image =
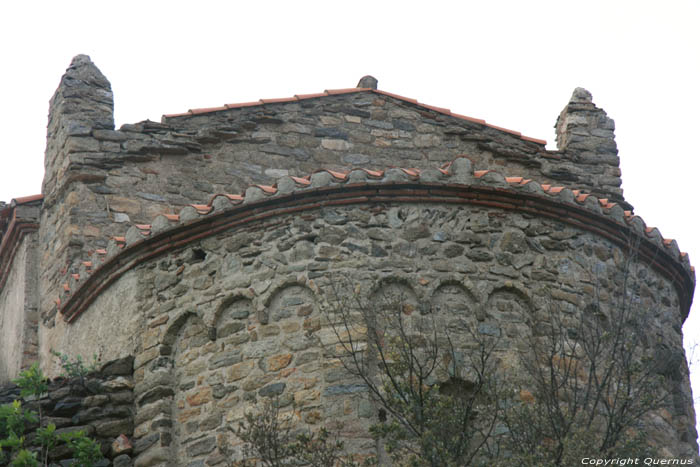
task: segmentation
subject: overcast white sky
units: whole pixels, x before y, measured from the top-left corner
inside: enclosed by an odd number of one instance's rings
[[[697,167],[699,163],[700,4],[697,0],[509,1],[383,1],[370,2],[250,1],[244,2],[182,1],[4,1],[0,7],[0,133],[2,161],[0,168],[0,201],[41,192],[48,102],[73,55],[87,53],[113,84],[117,126],[196,108],[355,86],[360,77],[368,73],[379,79],[379,88],[547,140],[554,150],[554,122],[576,86],[591,90],[595,102],[615,120],[625,195],[649,225],[659,227],[665,238],[676,238],[695,264],[700,265]],[[686,341],[700,341],[700,309],[696,306],[685,326]],[[695,391],[700,397],[700,365],[696,365]]]

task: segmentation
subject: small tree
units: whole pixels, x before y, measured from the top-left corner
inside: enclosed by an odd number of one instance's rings
[[[309,432],[293,433],[291,420],[280,413],[278,400],[265,399],[259,408],[258,413],[252,412],[246,413],[244,422],[240,423],[236,433],[239,438],[246,443],[242,452],[247,460],[240,461],[236,464],[244,467],[257,465],[257,461],[265,467],[284,467],[289,466],[306,467],[355,467],[359,466],[351,458],[344,453],[344,443],[334,436],[324,427],[317,432]]]
[[[494,357],[498,338],[478,334],[474,326],[466,325],[472,339],[469,348],[456,348],[447,328],[440,324],[431,309],[421,313],[399,290],[373,296],[368,303],[361,300],[358,293],[343,294],[336,285],[333,290],[335,301],[326,314],[339,342],[340,351],[337,355],[348,373],[360,379],[368,387],[371,397],[379,407],[379,422],[371,427],[371,433],[382,442],[395,465],[428,466],[462,466],[484,461],[493,455],[495,431],[501,411],[502,391]]]
[[[634,279],[636,272],[635,257],[632,253],[612,283],[617,285],[607,300],[602,300],[597,287],[592,303],[570,315],[553,306],[533,317],[531,323],[532,334],[527,337],[527,351],[521,355],[523,374],[517,383],[524,398],[504,413],[504,422],[509,429],[506,443],[513,456],[510,461],[520,465],[543,466],[573,465],[591,453],[606,457],[638,457],[651,454],[642,423],[646,415],[663,407],[667,402],[668,393],[664,388],[664,377],[648,343],[647,333],[651,327],[653,311],[641,304],[638,284]]]

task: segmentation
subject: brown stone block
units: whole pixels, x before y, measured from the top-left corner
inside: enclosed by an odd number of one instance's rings
[[[303,419],[306,423],[313,424],[317,423],[321,420],[322,416],[319,410],[312,410],[308,411],[303,414]]]
[[[273,371],[277,371],[288,366],[291,362],[292,358],[292,354],[280,354],[267,358],[267,370],[272,372]]]
[[[159,326],[168,322],[169,318],[169,315],[165,314],[164,314],[160,316],[151,321],[148,325],[151,328]]]
[[[212,389],[208,386],[204,386],[194,393],[190,395],[186,396],[187,403],[191,406],[198,406],[206,403],[212,401]]]
[[[316,317],[312,318],[308,318],[304,320],[303,326],[304,330],[308,331],[309,332],[313,332],[317,331],[321,329],[321,323],[320,318]]]
[[[299,406],[307,405],[310,403],[317,402],[320,397],[320,391],[315,389],[311,389],[309,390],[304,390],[298,391],[294,393],[294,400],[296,405]]]
[[[240,397],[237,395],[231,395],[219,401],[216,405],[220,408],[230,408],[238,406],[240,401]]]
[[[296,371],[296,368],[288,368],[281,370],[279,374],[282,377],[287,377],[292,374]]]
[[[140,213],[141,209],[141,205],[138,201],[131,199],[122,197],[114,196],[106,196],[110,211],[126,213],[132,215],[136,215]]]
[[[298,331],[302,327],[299,323],[295,321],[290,321],[292,322],[287,322],[282,324],[281,326],[284,332],[287,333],[293,333]]]
[[[227,379],[228,382],[237,381],[244,378],[249,375],[255,366],[255,362],[253,360],[249,360],[236,364],[232,365],[228,370]]]
[[[201,412],[201,408],[197,407],[192,409],[183,410],[178,414],[177,419],[179,423],[184,423],[198,416]]]

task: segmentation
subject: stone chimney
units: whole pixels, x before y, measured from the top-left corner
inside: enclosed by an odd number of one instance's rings
[[[50,203],[54,191],[60,185],[70,160],[66,161],[71,153],[99,152],[99,144],[91,137],[94,130],[114,130],[113,106],[113,96],[109,82],[87,55],[77,55],[72,61],[50,102],[49,117],[47,132],[47,146],[45,154],[45,175],[42,190]]]
[[[42,190],[44,195],[39,232],[39,244],[43,246],[39,254],[39,277],[40,315],[44,324],[52,327],[57,306],[53,300],[61,296],[62,286],[71,271],[71,266],[77,264],[83,257],[86,229],[95,227],[90,225],[105,222],[106,214],[97,197],[86,184],[104,181],[108,175],[106,169],[92,162],[104,158],[106,149],[94,135],[103,132],[114,132],[113,99],[110,83],[86,55],[78,55],[73,59],[50,102],[45,159],[45,172]]]
[[[593,103],[591,93],[585,89],[578,87],[574,91],[568,103],[559,116],[555,125],[557,146],[562,155],[563,159],[573,162],[580,170],[587,180],[593,184],[592,193],[599,197],[607,198],[611,201],[620,203],[627,209],[632,209],[631,205],[624,200],[623,196],[621,174],[617,147],[614,134],[615,125],[613,120],[607,116],[606,112]]]

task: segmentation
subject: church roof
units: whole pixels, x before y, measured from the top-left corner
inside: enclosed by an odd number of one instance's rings
[[[531,137],[523,135],[519,132],[491,124],[482,119],[475,118],[457,113],[453,112],[449,109],[422,103],[414,99],[389,92],[371,88],[350,88],[326,90],[321,93],[309,94],[298,94],[291,97],[266,99],[262,99],[255,101],[240,103],[225,104],[219,107],[199,108],[191,109],[186,112],[162,115],[164,119],[168,119],[192,116],[243,108],[273,104],[297,102],[310,99],[315,99],[338,95],[356,93],[373,93],[378,95],[392,98],[418,107],[422,109],[429,110],[459,119],[482,125],[497,130],[514,135],[525,141],[533,142],[537,144],[546,145],[546,140]]]

